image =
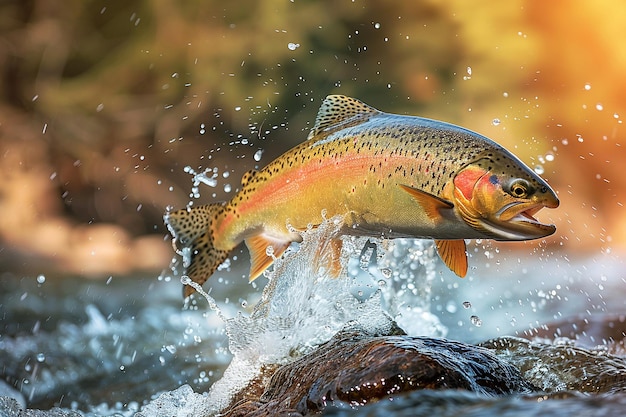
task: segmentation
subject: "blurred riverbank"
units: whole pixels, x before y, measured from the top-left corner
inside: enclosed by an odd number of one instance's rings
[[[190,199],[191,178],[182,168],[219,168],[221,185],[216,189],[201,188],[201,202],[229,198],[246,170],[263,165],[305,138],[323,97],[331,93],[351,94],[382,110],[430,117],[457,123],[491,137],[540,170],[558,192],[563,204],[557,211],[541,214],[558,224],[557,234],[546,242],[551,250],[606,252],[626,249],[624,153],[625,82],[626,58],[623,45],[626,5],[615,1],[533,3],[517,1],[503,3],[458,1],[388,2],[384,5],[371,1],[341,2],[321,2],[245,1],[225,5],[220,1],[111,3],[106,1],[34,2],[3,2],[0,8],[0,265],[6,271],[34,273],[55,270],[92,277],[141,271],[161,271],[173,256],[161,218],[166,206],[182,207]]]

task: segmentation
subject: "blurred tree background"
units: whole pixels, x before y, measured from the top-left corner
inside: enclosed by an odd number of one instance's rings
[[[329,93],[352,95],[382,110],[441,119],[468,127],[500,142],[537,169],[554,185],[563,201],[560,209],[540,216],[558,224],[557,234],[549,241],[555,246],[600,250],[626,246],[626,224],[623,211],[625,178],[622,174],[626,81],[626,3],[615,0],[531,1],[448,0],[394,1],[208,0],[185,1],[28,0],[0,2],[0,267],[5,271],[37,272],[48,269],[94,276],[164,268],[173,256],[161,218],[167,206],[183,207],[190,199],[191,177],[184,169],[218,168],[220,185],[213,189],[202,186],[198,203],[227,198],[238,188],[240,175],[250,168],[261,167],[287,149],[305,139],[322,99]]]

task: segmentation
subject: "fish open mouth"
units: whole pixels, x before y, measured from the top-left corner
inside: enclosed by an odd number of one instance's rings
[[[543,225],[533,216],[543,208],[543,206],[538,206],[520,212],[515,216],[511,220],[526,222],[529,222],[533,224]]]
[[[529,202],[516,202],[508,205],[495,214],[500,231],[507,235],[504,239],[520,240],[535,239],[545,237],[553,234],[556,230],[556,226],[552,224],[546,224],[539,221],[535,216],[545,205],[541,203]]]

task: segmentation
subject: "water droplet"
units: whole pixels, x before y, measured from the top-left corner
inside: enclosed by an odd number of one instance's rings
[[[465,309],[468,309],[472,307],[472,306],[471,302],[467,301],[464,301],[462,304]]]
[[[44,353],[38,353],[36,357],[37,361],[41,363],[42,362],[44,362],[46,358]]]
[[[591,84],[587,83],[584,85],[584,89],[588,91],[591,89]]]
[[[478,316],[474,315],[470,317],[470,318],[471,323],[475,326],[478,327],[482,326],[482,321]]]
[[[375,23],[374,24],[375,29],[380,29],[381,25],[381,24],[377,22]]]
[[[237,106],[233,109],[236,111],[240,111],[241,110],[241,106]]]
[[[254,160],[258,162],[261,160],[262,156],[262,155],[264,151],[263,149],[260,149],[256,151],[254,155]]]
[[[41,274],[37,276],[37,280],[38,284],[42,284],[45,283],[46,279],[46,277],[42,274]]]
[[[597,109],[595,110],[602,111],[603,109],[603,105],[601,103],[597,103],[595,107]]]
[[[289,43],[288,44],[288,49],[293,51],[300,47],[300,44],[291,42]]]
[[[545,160],[549,162],[555,161],[554,160],[555,158],[553,153],[547,153],[545,156]]]
[[[534,167],[534,171],[539,175],[545,174],[544,173],[545,171],[543,166],[541,165],[537,165]]]
[[[384,277],[388,279],[392,276],[392,270],[389,268],[382,268],[380,271],[383,276]]]
[[[492,121],[492,125],[497,126],[501,123],[500,119],[496,118],[495,117]]]
[[[470,80],[472,77],[472,68],[468,66],[466,69],[466,75],[463,76],[463,80]]]
[[[224,191],[228,193],[231,192],[232,188],[230,184],[225,184],[224,187]]]

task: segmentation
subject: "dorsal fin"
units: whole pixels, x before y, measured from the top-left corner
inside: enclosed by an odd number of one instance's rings
[[[380,111],[356,99],[341,95],[328,95],[325,99],[319,109],[314,126],[308,135],[308,139],[312,139],[322,133],[327,134],[364,121],[370,116],[381,113]]]

